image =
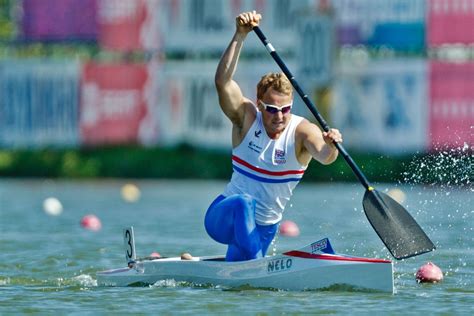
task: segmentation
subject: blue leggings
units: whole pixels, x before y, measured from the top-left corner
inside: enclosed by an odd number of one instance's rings
[[[205,218],[205,227],[208,234],[215,240],[220,243],[227,244],[228,248],[226,255],[226,261],[240,261],[254,259],[265,256],[269,246],[275,235],[279,224],[264,226],[255,223],[255,212],[256,202],[250,195],[244,194],[237,194],[227,197],[221,195],[216,198],[208,208]]]

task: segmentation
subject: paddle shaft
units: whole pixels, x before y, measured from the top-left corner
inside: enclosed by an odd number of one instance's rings
[[[273,46],[267,39],[261,30],[258,26],[254,26],[253,30],[265,46],[268,51],[273,58],[290,81],[292,85],[300,96],[305,104],[315,117],[318,122],[324,131],[328,132],[330,128],[313,103],[303,91],[299,85],[295,78],[286,65],[275,50]],[[334,144],[345,160],[351,168],[359,180],[362,184],[367,190],[371,187],[367,179],[355,162],[342,145],[342,144],[334,142]]]
[[[377,191],[371,187],[365,176],[341,144],[335,142],[334,144],[353,171],[366,190],[363,201],[364,211],[369,221],[374,229],[393,256],[398,260],[422,254],[434,250],[436,247],[410,214],[397,202],[387,195]],[[302,90],[292,74],[277,53],[270,42],[266,38],[257,25],[253,29],[266,48],[289,80],[306,105],[313,114],[325,132],[331,129],[306,94]]]

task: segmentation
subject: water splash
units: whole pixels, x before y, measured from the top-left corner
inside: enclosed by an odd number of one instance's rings
[[[411,200],[418,200],[407,207],[437,246],[438,251],[425,255],[430,259],[435,260],[445,268],[446,275],[456,287],[463,288],[465,283],[464,279],[468,278],[465,269],[466,263],[472,255],[474,239],[474,228],[473,224],[474,210],[472,199],[474,188],[473,184],[474,176],[472,168],[473,162],[473,147],[466,143],[461,147],[452,149],[438,148],[436,153],[421,157],[414,158],[406,167],[407,171],[403,175],[403,181],[413,188],[417,185],[416,194]],[[456,255],[458,261],[451,261]]]
[[[167,279],[163,280],[159,280],[151,286],[156,287],[173,288],[185,285],[187,283],[185,282],[177,281],[173,279]]]
[[[267,254],[270,256],[276,256],[278,252],[278,246],[277,248],[278,239],[279,235],[277,233],[271,243],[269,248],[272,250],[271,253]]]
[[[10,278],[8,277],[0,277],[0,286],[2,286],[10,284]]]
[[[439,185],[443,187],[455,186],[460,187],[467,187],[473,191],[472,183],[474,180],[474,176],[472,168],[473,160],[473,147],[464,142],[463,147],[455,148],[437,148],[435,153],[428,155],[414,158],[406,167],[407,171],[403,173],[403,182],[413,184],[424,184]]]
[[[87,274],[82,274],[72,277],[53,277],[37,278],[25,276],[0,277],[0,286],[10,285],[15,286],[37,287],[44,288],[48,288],[53,290],[57,290],[67,288],[88,288],[97,287],[97,281],[91,275]]]
[[[88,288],[93,287],[97,287],[97,280],[93,279],[90,275],[84,274],[82,274],[72,278],[75,282],[79,283],[80,286]]]

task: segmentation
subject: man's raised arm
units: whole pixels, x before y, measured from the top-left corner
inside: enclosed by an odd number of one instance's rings
[[[262,16],[254,11],[243,13],[236,17],[236,31],[231,41],[220,60],[215,76],[215,83],[218,94],[220,106],[227,117],[231,120],[234,125],[242,126],[244,115],[244,107],[242,106],[246,101],[239,86],[233,79],[234,74],[236,70],[243,43],[247,35],[252,29],[253,26],[258,25]]]

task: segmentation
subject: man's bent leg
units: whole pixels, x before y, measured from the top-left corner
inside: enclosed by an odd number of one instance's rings
[[[242,261],[246,260],[246,256],[245,252],[240,249],[237,245],[233,244],[229,244],[228,247],[226,254],[226,261]]]
[[[204,222],[206,230],[210,237],[220,243],[229,244],[233,242],[234,238],[234,217],[233,213],[231,209],[228,205],[229,203],[223,195],[220,195],[212,202],[208,209],[206,213]]]
[[[246,256],[240,260],[248,260],[262,257],[260,236],[255,221],[255,215],[256,201],[249,195],[244,194],[239,196],[239,200],[238,204],[240,205],[235,212],[235,222],[234,226],[235,244],[242,252]]]
[[[275,224],[266,226],[261,225],[257,225],[257,229],[259,233],[260,237],[261,244],[262,250],[262,256],[265,256],[269,247],[275,236],[279,226],[279,224]]]
[[[277,224],[265,226],[261,225],[256,225],[257,230],[259,235],[261,247],[261,251],[259,251],[257,256],[248,256],[248,253],[244,251],[234,244],[230,244],[227,251],[226,258],[227,261],[237,261],[248,260],[256,258],[262,256],[263,258],[266,254],[269,247],[275,236],[278,229],[278,223]]]
[[[244,194],[240,195],[235,195],[228,197],[219,196],[211,205],[208,210],[205,217],[205,226],[206,230],[211,237],[218,242],[230,245],[226,257],[227,261],[234,261],[254,259],[262,256],[261,247],[260,236],[255,223],[255,200],[249,195]]]

